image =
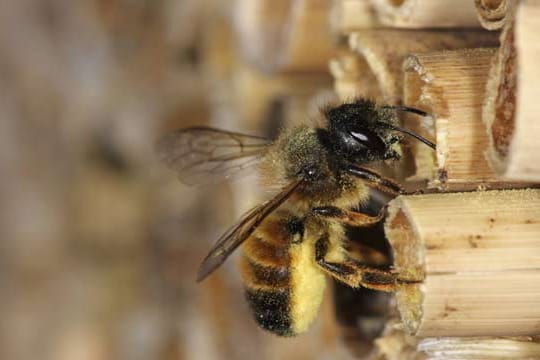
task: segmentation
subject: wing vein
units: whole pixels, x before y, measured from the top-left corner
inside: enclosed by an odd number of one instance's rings
[[[156,145],[156,152],[163,162],[178,174],[181,181],[189,185],[213,183],[231,176],[256,164],[256,160],[265,154],[268,148],[269,142],[261,137],[230,132],[212,128],[196,127],[177,131],[163,137]]]
[[[198,282],[203,280],[223,263],[235,249],[245,241],[265,219],[269,215],[282,204],[304,183],[300,180],[292,183],[287,186],[278,194],[273,198],[251,209],[243,215],[237,224],[227,230],[218,240],[204,259],[200,266],[197,277]]]

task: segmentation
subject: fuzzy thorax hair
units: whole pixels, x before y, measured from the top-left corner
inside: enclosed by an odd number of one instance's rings
[[[367,199],[368,193],[366,186],[358,179],[353,177],[344,171],[345,164],[366,165],[379,161],[400,159],[399,151],[395,150],[400,137],[388,129],[385,124],[395,125],[397,121],[395,113],[392,109],[379,106],[372,101],[360,99],[352,102],[333,106],[327,106],[321,109],[320,117],[311,120],[309,124],[304,124],[283,130],[259,166],[262,183],[268,188],[280,189],[295,181],[304,179],[306,184],[294,197],[307,203],[311,206],[324,205],[345,205],[350,203],[354,206]]]

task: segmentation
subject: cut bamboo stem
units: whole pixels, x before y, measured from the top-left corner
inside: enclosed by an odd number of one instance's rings
[[[372,357],[369,359],[386,360],[425,360],[425,356],[417,350],[419,339],[404,332],[399,323],[399,319],[392,317],[387,322],[384,332],[381,337],[375,340],[375,350]]]
[[[436,140],[437,146],[436,154],[430,149],[413,143],[413,150],[416,161],[416,173],[414,178],[430,180],[431,186],[449,187],[453,185],[461,185],[477,187],[479,182],[486,182],[495,177],[483,154],[487,146],[487,140],[481,119],[481,106],[483,99],[483,89],[487,80],[491,60],[495,52],[494,49],[464,50],[439,52],[408,56],[404,63],[404,104],[424,110],[433,116],[437,121],[428,123],[419,117],[407,117],[405,127],[415,130],[429,138]]]
[[[517,0],[475,0],[476,11],[479,20],[483,27],[489,30],[497,30],[503,28],[508,21],[508,15]]]
[[[338,50],[335,42],[332,37],[328,23],[328,14],[330,10],[330,2],[326,0],[239,0],[236,5],[236,21],[242,53],[247,60],[265,72],[327,72],[328,60],[336,54]]]
[[[432,150],[417,144],[412,145],[416,163],[416,173],[411,179],[429,179],[429,186],[449,190],[470,190],[480,188],[501,188],[522,187],[526,185],[518,182],[505,182],[497,176],[489,165],[485,155],[488,144],[488,139],[482,119],[482,104],[490,65],[496,49],[468,49],[456,51],[449,51],[408,56],[404,63],[404,104],[424,110],[434,117],[425,120],[416,116],[408,116],[404,126],[437,141],[436,155]]]
[[[334,89],[339,99],[343,101],[350,101],[359,97],[369,98],[376,100],[382,100],[382,96],[375,77],[364,58],[350,53],[330,61],[330,71],[334,79]]]
[[[534,335],[540,332],[540,228],[540,190],[512,190],[403,196],[391,201],[385,228],[386,234],[394,252],[394,267],[400,278],[419,282],[415,284],[403,285],[396,295],[399,312],[405,328],[409,333],[422,337],[445,336],[511,336]]]
[[[380,25],[375,13],[375,11],[370,1],[362,0],[334,0],[330,14],[330,26],[333,32],[339,34],[347,34],[353,31],[376,27]]]
[[[501,47],[494,62],[487,85],[486,96],[483,112],[483,117],[486,124],[489,143],[487,154],[490,164],[496,173],[505,178],[513,180],[540,181],[540,164],[537,160],[537,155],[540,151],[540,144],[537,137],[540,132],[540,103],[536,100],[540,89],[540,71],[538,67],[538,60],[540,56],[540,25],[538,21],[540,14],[540,1],[521,2],[517,8],[514,22],[507,23],[501,39]]]
[[[235,104],[235,125],[238,129],[242,129],[247,132],[259,133],[269,125],[268,122],[273,120],[266,117],[273,104],[280,100],[285,100],[289,98],[310,98],[322,89],[326,89],[330,90],[332,85],[332,79],[330,75],[324,74],[318,74],[290,73],[271,76],[263,74],[248,66],[240,64],[234,70],[232,77],[232,86],[229,90],[229,96],[233,95]],[[304,104],[309,103],[306,100]],[[279,127],[278,123],[275,127]]]
[[[509,146],[514,131],[515,117],[517,70],[517,66],[516,49],[514,45],[514,26],[513,22],[507,24],[501,35],[501,46],[498,50],[493,60],[488,78],[482,112],[482,118],[485,124],[489,143],[486,151],[486,155],[490,165],[495,173],[503,174],[506,168]]]
[[[468,0],[439,0],[435,1],[431,0],[371,0],[377,14],[377,16],[382,25],[387,26],[405,28],[441,28],[448,27],[452,28],[459,27],[463,28],[470,27],[480,27],[480,24],[475,14],[474,4]]]
[[[480,359],[485,360],[491,360],[510,359],[517,360],[536,359],[540,358],[540,344],[537,339],[530,337],[502,338],[482,338],[472,337],[468,338],[458,337],[453,338],[429,338],[419,341],[418,350],[424,352],[426,356],[424,360],[476,360]]]
[[[364,57],[376,79],[381,93],[385,101],[389,103],[399,103],[402,97],[403,79],[402,64],[405,57],[411,53],[420,53],[448,49],[459,49],[472,47],[493,46],[498,43],[497,35],[483,31],[415,31],[393,30],[367,30],[350,34],[350,46],[353,51]]]
[[[331,26],[334,31],[341,34],[347,34],[351,32],[369,28],[389,27],[414,29],[455,28],[481,28],[480,22],[476,15],[474,4],[468,0],[404,0],[400,1],[390,0],[335,0],[333,5],[330,17]]]

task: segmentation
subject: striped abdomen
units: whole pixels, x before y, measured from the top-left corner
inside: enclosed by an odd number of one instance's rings
[[[258,324],[263,328],[282,336],[292,335],[291,330],[290,305],[290,260],[288,252],[290,237],[286,219],[273,214],[267,218],[248,240],[243,244],[243,255],[241,266],[243,280],[246,291],[246,296]]]
[[[291,336],[305,331],[315,317],[322,298],[324,287],[324,275],[315,264],[314,247],[312,243],[303,237],[303,228],[298,226],[298,221],[288,213],[281,211],[269,216],[243,245],[242,274],[247,299],[253,312],[256,321],[262,328],[281,336]]]

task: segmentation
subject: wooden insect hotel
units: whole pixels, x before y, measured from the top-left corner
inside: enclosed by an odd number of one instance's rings
[[[377,299],[385,310],[376,307],[346,330],[335,328],[329,332],[349,344],[356,358],[379,359],[517,359],[540,358],[540,177],[540,102],[536,97],[540,90],[540,0],[482,0],[334,0],[242,0],[237,2],[235,19],[242,59],[251,66],[237,69],[236,86],[244,113],[239,118],[242,127],[255,129],[268,128],[268,116],[273,117],[273,127],[310,114],[320,99],[332,94],[342,101],[361,97],[423,110],[431,116],[406,115],[402,125],[437,143],[436,152],[421,144],[410,143],[404,150],[403,163],[390,174],[417,194],[398,197],[390,201],[383,231],[391,247],[396,272],[414,283],[404,285],[392,298]],[[335,308],[340,311],[343,299],[333,298]],[[362,329],[373,336],[354,336]],[[379,321],[370,331],[369,319]]]

